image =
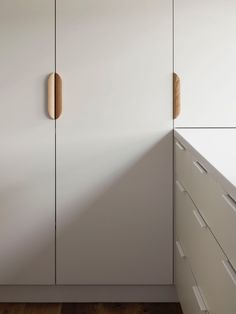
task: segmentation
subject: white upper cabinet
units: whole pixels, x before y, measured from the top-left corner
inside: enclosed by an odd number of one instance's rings
[[[55,147],[54,142],[55,130],[54,121],[49,119],[47,115],[47,75],[54,70],[54,0],[10,1],[2,0],[0,4],[0,38],[1,42],[0,65],[0,97],[1,101],[0,110],[0,214],[0,285],[7,284],[53,284],[55,276],[54,242],[55,234],[55,189],[54,185],[55,179],[54,173]]]
[[[174,21],[175,30],[174,69],[179,76],[181,81],[181,114],[175,121],[175,126],[180,127],[236,127],[236,42],[235,38],[236,28],[236,0],[175,0]]]
[[[57,284],[172,284],[172,113],[172,0],[57,0],[57,72],[61,75],[63,82],[63,112],[57,122]]]

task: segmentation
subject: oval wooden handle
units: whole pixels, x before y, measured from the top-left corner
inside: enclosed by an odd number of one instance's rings
[[[62,80],[59,74],[57,73],[55,73],[55,119],[57,119],[61,116],[62,112]]]
[[[51,73],[48,77],[48,114],[51,119],[55,119],[55,73]]]
[[[175,73],[173,73],[173,118],[175,119],[179,116],[181,109],[180,89],[180,80],[179,76]]]
[[[62,80],[59,74],[57,73],[51,73],[48,78],[48,114],[50,118],[55,120],[59,118],[62,112]]]

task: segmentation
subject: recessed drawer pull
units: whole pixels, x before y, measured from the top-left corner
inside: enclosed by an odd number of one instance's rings
[[[207,309],[201,295],[197,286],[193,286],[192,288],[196,299],[199,306],[201,312],[207,312]]]
[[[234,269],[232,267],[228,261],[222,260],[222,262],[228,274],[232,280],[235,286],[236,286],[236,273]]]
[[[185,258],[186,257],[182,248],[179,242],[177,241],[176,240],[176,245],[180,256],[181,258]]]
[[[223,198],[230,207],[236,212],[236,201],[228,194],[225,195],[224,193],[222,196]]]
[[[176,184],[181,193],[185,192],[185,189],[182,185],[178,180],[176,180]]]
[[[192,163],[194,164],[194,166],[203,174],[207,174],[207,170],[197,161],[196,161]]]
[[[193,210],[193,213],[196,219],[201,227],[202,228],[207,228],[207,226],[205,222],[201,216],[198,212],[197,210]]]
[[[185,147],[181,145],[177,140],[175,143],[178,148],[183,151],[185,150]]]

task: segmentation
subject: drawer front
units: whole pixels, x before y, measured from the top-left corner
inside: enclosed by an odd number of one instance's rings
[[[218,183],[212,178],[211,174],[208,173],[206,168],[193,156],[186,150],[180,150],[176,144],[176,174],[185,187],[199,210],[229,259],[236,270],[236,248],[235,244],[236,232],[236,203],[226,192],[222,190]]]
[[[204,303],[189,266],[186,259],[183,254],[184,254],[180,244],[177,239],[175,250],[175,283],[177,292],[181,305],[184,314],[194,314],[207,313],[205,304]]]
[[[179,240],[186,255],[190,263],[193,272],[198,283],[199,289],[207,307],[209,313],[220,314],[235,314],[236,304],[236,275],[216,241],[211,233],[202,217],[192,202],[187,193],[183,191],[176,185],[176,232],[179,233]],[[182,220],[180,225],[180,219]]]
[[[175,230],[175,236],[180,240],[182,248],[183,248],[184,252],[186,252],[185,239],[187,235],[191,233],[191,228],[188,223],[186,213],[189,204],[190,207],[191,205],[191,201],[188,205],[189,199],[187,193],[181,182],[177,179],[176,178],[175,185],[175,198],[174,202],[175,206],[174,218],[175,222],[174,224]]]

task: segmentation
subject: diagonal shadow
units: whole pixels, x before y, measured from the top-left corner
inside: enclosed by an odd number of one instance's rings
[[[57,217],[58,222],[57,233],[57,283],[62,284],[123,284],[164,284],[172,280],[171,272],[172,266],[172,198],[171,194],[172,180],[172,145],[172,131],[149,149],[137,160],[117,176],[113,181],[103,185],[103,189],[83,203],[75,201],[59,211]],[[39,249],[31,254],[22,255],[22,251],[32,251],[22,243],[18,249],[19,257],[15,251],[8,254],[19,261],[12,266],[5,258],[4,282],[11,284],[17,283],[24,284],[24,276],[33,268],[36,263],[44,263],[44,256],[53,249],[50,235],[42,234],[40,224],[35,232],[30,235],[40,242]],[[66,211],[67,219],[64,225],[60,211]],[[8,197],[12,197],[12,189],[4,193],[6,202]],[[31,178],[36,182],[44,178]],[[163,154],[170,157],[163,158]],[[28,185],[35,184],[28,181]],[[166,169],[167,163],[170,168]],[[15,187],[16,194],[17,196],[17,187]],[[73,259],[71,255],[73,251]]]

